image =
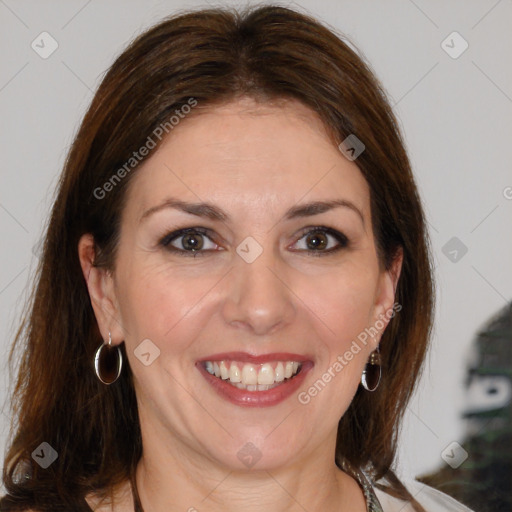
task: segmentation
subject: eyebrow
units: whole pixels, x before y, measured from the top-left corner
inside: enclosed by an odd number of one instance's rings
[[[225,222],[229,221],[229,215],[219,208],[211,203],[203,202],[194,203],[186,202],[172,198],[168,198],[160,204],[150,208],[141,215],[139,222],[141,222],[156,212],[169,208],[176,209],[195,216],[208,218],[214,220]],[[355,204],[348,200],[342,199],[322,201],[316,201],[301,205],[294,206],[287,210],[282,219],[289,220],[317,215],[339,207],[350,209],[359,216],[364,226],[365,222],[364,217],[361,211]]]

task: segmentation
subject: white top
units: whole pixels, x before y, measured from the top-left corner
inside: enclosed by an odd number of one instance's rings
[[[342,460],[341,465],[342,469],[352,476],[359,482],[366,500],[367,512],[416,512],[410,502],[396,498],[376,487],[376,484],[388,485],[384,477],[376,482],[372,482],[370,474],[361,468],[355,468],[346,460]],[[415,480],[401,480],[403,484],[418,503],[428,512],[473,512],[473,511],[450,496],[434,488]]]
[[[420,482],[412,480],[403,481],[403,483],[414,498],[424,507],[427,512],[473,512],[473,511],[450,496],[440,491]],[[414,512],[413,506],[409,503],[393,497],[381,490],[374,487],[374,493],[380,503],[383,512]]]

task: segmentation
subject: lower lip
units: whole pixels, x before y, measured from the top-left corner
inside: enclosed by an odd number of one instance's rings
[[[263,391],[249,391],[237,388],[228,382],[212,375],[207,371],[200,362],[196,365],[201,373],[219,395],[235,405],[253,407],[263,407],[272,406],[282,402],[292,395],[301,385],[305,379],[306,375],[313,366],[313,362],[309,361],[302,364],[300,372],[294,377],[271,389]]]

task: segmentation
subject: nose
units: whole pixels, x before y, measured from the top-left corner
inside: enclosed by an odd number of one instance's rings
[[[273,255],[271,250],[265,250],[253,263],[248,263],[241,258],[237,256],[233,268],[230,273],[223,309],[223,315],[225,320],[229,325],[245,329],[256,335],[269,335],[292,322],[296,312],[294,302],[296,298],[287,279],[286,267]]]

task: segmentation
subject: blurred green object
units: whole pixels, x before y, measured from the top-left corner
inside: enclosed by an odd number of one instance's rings
[[[422,476],[418,480],[452,496],[477,512],[512,512],[512,316],[512,302],[486,323],[475,338],[472,356],[465,385],[467,392],[467,405],[462,415],[466,428],[466,437],[460,443],[468,453],[468,458],[456,469],[446,465],[434,473]]]

